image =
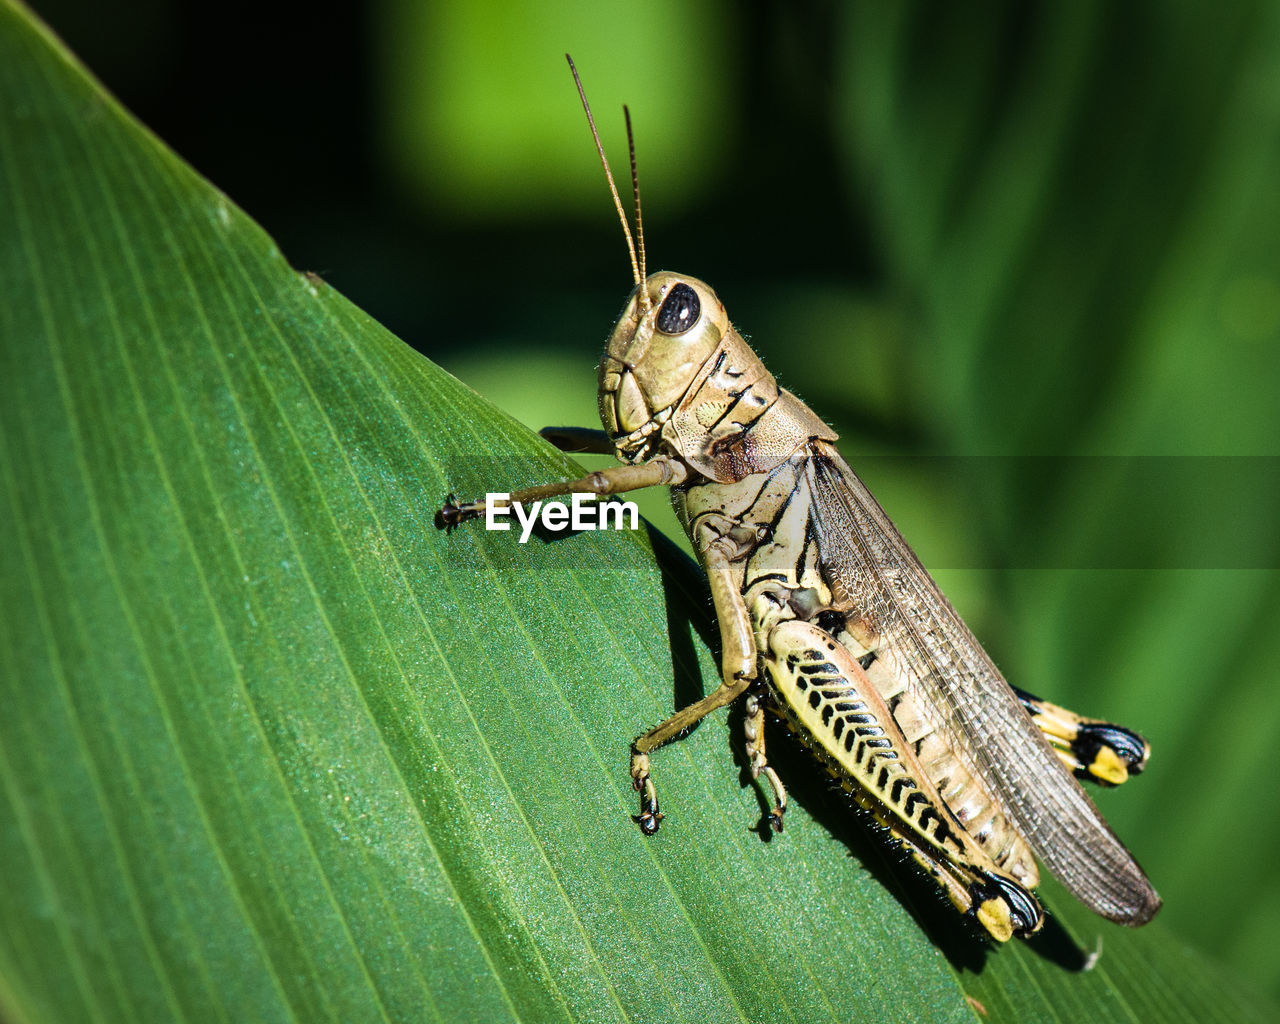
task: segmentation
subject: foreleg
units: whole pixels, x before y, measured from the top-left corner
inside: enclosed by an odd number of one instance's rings
[[[682,482],[688,477],[688,469],[683,463],[665,456],[659,456],[651,461],[637,465],[616,466],[594,472],[573,480],[552,483],[526,488],[510,494],[507,502],[524,504],[570,493],[590,493],[602,496],[627,492],[653,486],[672,486]],[[438,529],[451,530],[466,521],[484,516],[488,506],[487,499],[459,503],[449,494],[443,507],[436,513],[435,524]]]

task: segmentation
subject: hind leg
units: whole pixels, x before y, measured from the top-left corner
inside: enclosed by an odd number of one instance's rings
[[[1032,891],[1000,867],[964,826],[933,784],[881,695],[852,652],[812,622],[787,619],[768,629],[768,648],[761,653],[766,677],[793,730],[822,760],[847,793],[900,841],[961,912],[971,913],[997,942],[1034,933],[1042,925],[1043,913]]]
[[[1131,776],[1141,773],[1150,754],[1150,746],[1139,734],[1113,723],[1081,716],[1067,709],[1015,688],[1015,694],[1063,761],[1077,777],[1107,786],[1120,785]]]

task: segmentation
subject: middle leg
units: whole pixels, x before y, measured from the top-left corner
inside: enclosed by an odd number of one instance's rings
[[[764,733],[765,721],[764,697],[757,684],[747,695],[745,711],[746,715],[743,724],[746,754],[752,778],[757,780],[763,774],[771,789],[774,801],[767,819],[771,830],[780,833],[783,829],[783,816],[787,808],[787,798],[785,788],[773,768],[769,766],[766,758]]]
[[[749,618],[730,565],[729,553],[719,540],[710,543],[703,551],[702,555],[720,628],[722,651],[722,681],[715,691],[672,715],[662,723],[638,737],[632,744],[630,770],[633,786],[641,795],[641,811],[634,818],[646,835],[656,833],[663,816],[659,810],[656,791],[650,775],[650,752],[684,733],[708,714],[733,702],[747,690],[757,676],[757,654]]]

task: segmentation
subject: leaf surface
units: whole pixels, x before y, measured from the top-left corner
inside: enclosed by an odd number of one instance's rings
[[[431,519],[446,490],[468,495],[574,473],[573,466],[312,277],[291,269],[260,228],[123,113],[24,11],[0,3],[0,518],[0,671],[5,709],[0,726],[0,1009],[15,1021],[208,1020],[840,1021],[877,1015],[905,1021],[971,1021],[973,994],[992,1020],[1262,1020],[1269,1015],[1159,929],[1126,934],[1065,905],[1063,921],[1083,935],[1108,934],[1103,966],[1083,977],[1059,967],[1060,951],[1015,946],[988,954],[920,880],[893,862],[785,740],[777,751],[800,805],[784,837],[765,843],[755,831],[761,799],[741,778],[722,715],[661,754],[657,765],[669,821],[652,841],[636,831],[625,755],[631,736],[715,684],[705,584],[686,558],[644,533],[598,533],[520,545],[512,533],[436,532]]]

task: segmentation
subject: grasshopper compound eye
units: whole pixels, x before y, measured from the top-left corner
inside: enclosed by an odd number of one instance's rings
[[[697,323],[700,315],[700,301],[694,289],[683,283],[678,283],[670,290],[657,313],[655,325],[658,330],[667,335],[677,335],[685,333]]]

